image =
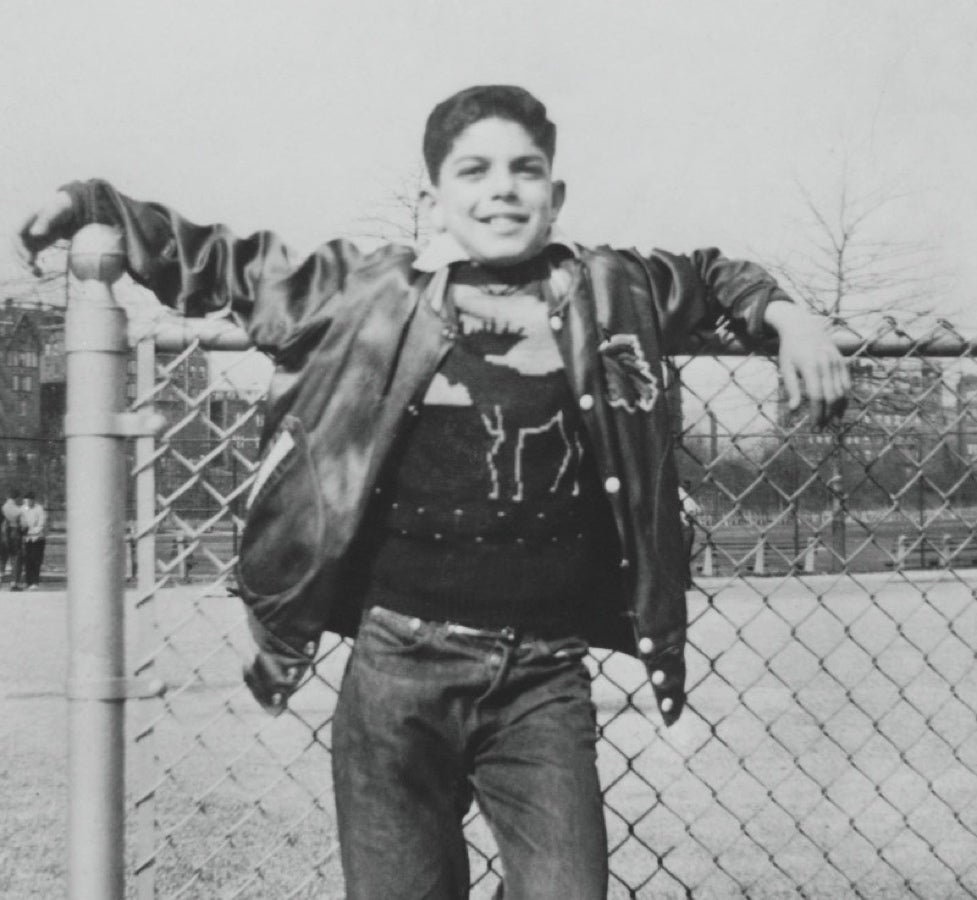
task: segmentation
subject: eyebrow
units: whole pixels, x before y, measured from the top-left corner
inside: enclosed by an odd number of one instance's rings
[[[510,164],[523,164],[529,162],[548,162],[547,158],[543,150],[536,153],[521,155],[510,160]],[[485,155],[473,154],[468,154],[452,161],[452,164],[457,166],[474,162],[488,162],[491,158]]]

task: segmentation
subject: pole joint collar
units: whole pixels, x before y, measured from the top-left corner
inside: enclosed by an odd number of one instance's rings
[[[154,436],[166,427],[166,418],[158,413],[142,414],[132,413],[103,412],[92,414],[69,413],[65,416],[64,423],[65,437],[95,436],[129,438]]]
[[[117,677],[100,679],[86,678],[68,678],[66,693],[68,700],[88,700],[112,702],[163,697],[166,691],[166,685],[159,679]]]

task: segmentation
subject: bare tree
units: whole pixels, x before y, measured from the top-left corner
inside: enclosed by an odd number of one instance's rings
[[[427,179],[426,172],[422,162],[418,162],[411,168],[392,179],[392,188],[383,187],[384,198],[375,205],[373,213],[357,219],[352,230],[353,236],[386,242],[406,242],[416,246],[423,244],[430,235],[430,227],[426,220],[422,198]]]
[[[771,266],[796,295],[818,314],[849,322],[882,316],[913,320],[935,314],[945,290],[933,247],[923,239],[897,234],[911,229],[910,194],[884,188],[858,190],[848,167],[844,167],[834,196],[821,202],[804,185],[798,184],[805,220],[802,225],[810,235],[805,246],[794,254],[794,259]]]

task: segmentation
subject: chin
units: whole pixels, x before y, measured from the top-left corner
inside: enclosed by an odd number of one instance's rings
[[[497,250],[493,252],[480,253],[472,253],[472,259],[482,265],[489,267],[510,267],[528,261],[541,252],[542,247],[535,246],[516,248],[509,250]]]

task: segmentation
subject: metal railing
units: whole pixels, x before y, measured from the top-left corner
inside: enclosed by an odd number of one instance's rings
[[[786,414],[770,361],[746,358],[734,344],[704,342],[674,362],[681,386],[680,469],[698,506],[690,601],[689,707],[675,728],[663,730],[640,663],[595,649],[590,658],[600,730],[599,758],[610,844],[611,897],[948,897],[977,895],[977,614],[977,487],[972,470],[977,448],[977,342],[943,327],[914,337],[885,325],[865,339],[844,329],[836,337],[856,371],[856,401],[840,429],[818,434]],[[326,637],[312,677],[280,719],[266,718],[241,685],[240,668],[252,653],[239,601],[227,592],[242,504],[255,466],[251,411],[219,424],[207,420],[207,392],[184,398],[183,413],[151,436],[153,405],[195,347],[246,350],[242,336],[218,324],[181,322],[138,344],[138,399],[122,420],[114,397],[98,412],[82,397],[99,432],[69,404],[69,508],[85,508],[88,532],[70,519],[69,588],[72,613],[72,894],[74,898],[342,897],[328,766],[331,716],[349,646]],[[134,433],[138,585],[125,603],[131,641],[123,654],[119,552],[124,519],[116,501],[88,493],[119,492],[120,443]],[[475,810],[467,822],[475,897],[491,897],[500,877],[495,845]],[[92,385],[90,354],[122,353],[115,330],[111,341],[80,340],[68,348]],[[82,583],[71,561],[75,552],[109,561],[96,584]],[[94,321],[111,299],[98,289],[74,311]],[[193,420],[208,438],[180,439]],[[120,709],[135,694],[125,734]],[[178,355],[157,366],[156,347]],[[92,508],[110,525],[92,530]],[[107,382],[115,364],[99,363]],[[104,837],[92,841],[93,820]]]

